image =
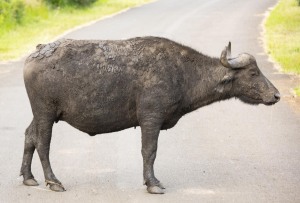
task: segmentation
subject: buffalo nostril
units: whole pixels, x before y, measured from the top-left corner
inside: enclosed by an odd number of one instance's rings
[[[277,101],[281,100],[280,99],[280,93],[275,93],[275,95],[274,96]]]

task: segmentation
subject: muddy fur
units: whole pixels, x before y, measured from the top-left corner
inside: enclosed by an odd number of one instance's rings
[[[53,122],[65,121],[74,127],[93,136],[97,134],[113,132],[136,126],[141,126],[142,136],[142,152],[144,163],[144,180],[150,193],[163,193],[163,185],[154,177],[153,165],[156,155],[158,135],[160,130],[172,128],[182,116],[205,105],[218,101],[236,97],[247,103],[254,104],[264,103],[268,105],[278,102],[278,90],[266,79],[258,68],[255,59],[243,67],[235,68],[226,67],[221,63],[219,58],[208,57],[190,48],[167,39],[154,37],[144,37],[118,41],[82,40],[60,40],[47,45],[39,45],[36,51],[26,59],[24,71],[24,80],[34,117],[32,122],[26,131],[24,155],[21,173],[24,177],[24,181],[34,179],[30,168],[33,151],[37,149],[43,168],[46,180],[55,191],[64,191],[63,187],[54,175],[50,166],[49,157],[49,151]]]

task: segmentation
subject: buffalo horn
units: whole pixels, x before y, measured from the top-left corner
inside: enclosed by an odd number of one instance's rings
[[[228,60],[228,64],[229,64],[231,68],[235,69],[238,68],[242,68],[250,64],[251,62],[251,60],[250,55],[246,54],[241,54],[236,58],[230,59]]]
[[[237,57],[235,58],[231,58],[231,42],[229,42],[228,46],[225,47],[221,54],[221,59],[220,57],[221,64],[225,67],[235,69],[242,68],[250,64],[251,62],[251,56],[247,54],[241,54]]]
[[[225,47],[221,54],[220,60],[222,65],[228,68],[231,68],[231,65],[230,65],[228,60],[231,56],[231,42],[229,42],[228,46]]]

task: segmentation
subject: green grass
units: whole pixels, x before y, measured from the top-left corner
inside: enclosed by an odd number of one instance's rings
[[[300,87],[296,88],[295,87],[295,92],[299,97],[300,95]]]
[[[300,7],[296,0],[281,0],[272,12],[266,22],[266,28],[267,44],[268,50],[272,57],[282,65],[284,71],[293,73],[300,74]]]
[[[298,0],[281,0],[279,3],[271,13],[267,20],[265,25],[266,29],[267,48],[269,53],[281,66],[285,72],[300,74],[300,6]],[[296,91],[300,97],[300,86]]]
[[[74,7],[52,8],[38,0],[24,0],[25,4],[25,7],[22,19],[18,22],[14,21],[4,21],[0,19],[0,61],[3,61],[18,58],[23,55],[34,49],[37,44],[49,42],[51,40],[56,36],[73,27],[102,17],[114,13],[123,9],[141,4],[151,0],[98,0],[89,7]]]

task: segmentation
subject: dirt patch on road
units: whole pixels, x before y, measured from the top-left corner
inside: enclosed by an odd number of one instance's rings
[[[280,90],[282,96],[282,100],[285,101],[290,104],[295,111],[299,114],[300,114],[300,97],[295,94],[294,88],[295,88],[300,85],[300,76],[291,74],[280,73],[276,74],[275,83]]]

